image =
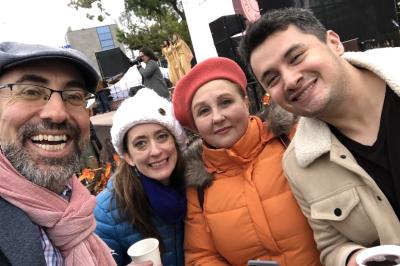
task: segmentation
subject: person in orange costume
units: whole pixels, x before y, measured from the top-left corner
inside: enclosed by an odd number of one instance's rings
[[[180,68],[180,72],[181,72],[179,77],[178,80],[184,75],[188,73],[191,69],[191,61],[193,57],[193,55],[189,47],[183,39],[181,39],[180,35],[177,33],[173,33],[172,36],[172,41],[173,47],[175,50],[178,56],[178,60]]]
[[[180,77],[183,76],[180,66],[178,56],[175,50],[172,46],[169,40],[164,40],[162,44],[161,45],[161,49],[163,56],[167,59],[168,65],[168,71],[169,79],[174,86],[175,86]]]
[[[201,136],[203,143],[191,146],[185,156],[188,168],[186,179],[189,186],[187,193],[188,207],[185,228],[185,265],[246,265],[249,259],[273,260],[279,262],[279,266],[320,266],[318,251],[311,230],[294,197],[283,172],[281,162],[285,147],[285,141],[281,140],[285,136],[290,138],[293,133],[290,126],[284,130],[282,109],[275,109],[270,112],[269,121],[263,122],[260,118],[249,115],[246,93],[247,80],[241,68],[232,60],[225,58],[210,58],[197,65],[185,76],[177,84],[173,98],[173,105],[176,118],[186,128],[196,132]],[[274,119],[277,114],[280,118],[278,125]]]

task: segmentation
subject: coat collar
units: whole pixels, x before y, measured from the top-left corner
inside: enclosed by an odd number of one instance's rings
[[[191,143],[183,153],[184,160],[186,165],[185,176],[185,181],[187,186],[201,187],[205,188],[211,185],[214,179],[213,175],[209,173],[204,165],[202,157],[203,149],[203,144],[200,138]],[[266,122],[263,125],[271,136],[278,136],[283,134],[290,135],[290,132],[296,120],[295,116],[277,105],[273,104],[263,112],[259,114],[260,118]]]
[[[331,149],[332,141],[331,131],[326,123],[318,119],[302,117],[299,122],[299,125],[293,141],[294,148],[297,161],[300,167],[306,167],[323,154],[327,152]],[[400,57],[400,48],[382,48],[380,49],[375,49],[364,52],[349,52],[344,54],[343,57],[351,64],[371,71],[384,80],[396,94],[400,96],[400,76],[398,73]]]
[[[251,163],[264,147],[266,142],[273,137],[272,133],[264,129],[265,126],[259,118],[255,117],[250,117],[247,129],[245,133],[231,148],[227,149],[223,148],[219,149],[214,149],[203,145],[203,161],[209,173],[218,173],[223,172],[229,175],[228,171],[232,174],[242,167]]]
[[[221,153],[224,158],[234,156],[238,160],[248,161],[248,155],[253,154],[253,150],[249,147],[250,145],[255,146],[260,145],[260,138],[266,141],[274,136],[272,132],[262,127],[266,127],[259,118],[251,118],[250,121],[252,121],[243,137],[230,149],[221,149],[213,150],[209,149],[202,143],[201,139],[199,139],[190,144],[187,149],[183,152],[183,156],[186,163],[185,177],[186,185],[205,188],[211,185],[214,179],[213,173],[220,169],[225,168],[224,163],[225,159],[220,158],[217,156],[217,161],[210,164],[208,163],[214,159],[208,158],[208,152],[207,152],[205,164],[203,161],[204,156],[203,149],[210,150],[212,158],[213,158]],[[253,131],[257,131],[258,138],[249,139],[249,128]],[[244,145],[245,146],[243,151],[238,150],[239,146],[242,146],[246,142],[248,146]],[[251,142],[247,142],[248,139]],[[230,164],[234,164],[231,161]],[[241,163],[236,165],[242,165]],[[228,168],[232,168],[229,165]],[[204,165],[207,164],[207,167]]]
[[[185,181],[187,186],[201,187],[204,188],[210,186],[213,180],[213,176],[209,173],[207,171],[202,160],[202,156],[203,144],[201,139],[197,139],[189,145],[187,149],[183,151],[183,157],[186,165],[185,170]]]

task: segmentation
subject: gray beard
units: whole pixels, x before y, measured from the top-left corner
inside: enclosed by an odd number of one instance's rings
[[[18,172],[28,180],[37,185],[59,194],[64,190],[69,179],[80,170],[80,156],[85,146],[83,141],[78,144],[78,141],[81,137],[80,130],[75,126],[68,125],[64,126],[57,125],[57,128],[67,128],[68,133],[72,139],[75,139],[74,146],[74,151],[68,156],[61,158],[52,158],[42,157],[31,153],[23,147],[23,143],[35,133],[40,128],[46,129],[55,128],[50,122],[45,122],[40,125],[26,124],[19,129],[17,141],[4,143],[3,140],[0,145],[3,153]]]

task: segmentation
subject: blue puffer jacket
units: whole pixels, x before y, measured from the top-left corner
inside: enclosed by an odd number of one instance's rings
[[[112,179],[107,183],[107,188],[97,196],[97,204],[94,213],[97,224],[95,232],[98,234],[115,253],[114,258],[118,265],[122,265],[124,266],[130,263],[131,259],[127,254],[127,249],[134,243],[142,239],[143,238],[137,230],[131,225],[125,221],[121,221],[119,212],[116,206],[115,198],[112,197]],[[162,262],[163,266],[177,266],[184,265],[183,244],[184,230],[183,221],[179,224],[168,224],[159,217],[153,215],[152,219],[154,224],[159,232],[165,247],[165,251],[162,257]]]

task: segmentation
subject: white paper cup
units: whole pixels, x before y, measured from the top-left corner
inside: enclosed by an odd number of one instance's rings
[[[382,246],[371,247],[373,248],[368,248],[362,251],[357,255],[356,260],[357,264],[360,266],[367,266],[366,262],[373,259],[376,261],[385,261],[386,258],[393,260],[395,255],[396,257],[397,255],[396,263],[400,258],[400,246],[394,245],[380,245]],[[400,265],[400,263],[396,264],[394,265]]]
[[[157,266],[161,265],[161,261],[159,247],[159,242],[157,239],[153,238],[147,238],[137,242],[130,246],[127,252],[127,253],[131,258],[133,262],[138,263],[138,262],[151,261],[153,262],[153,266]]]

